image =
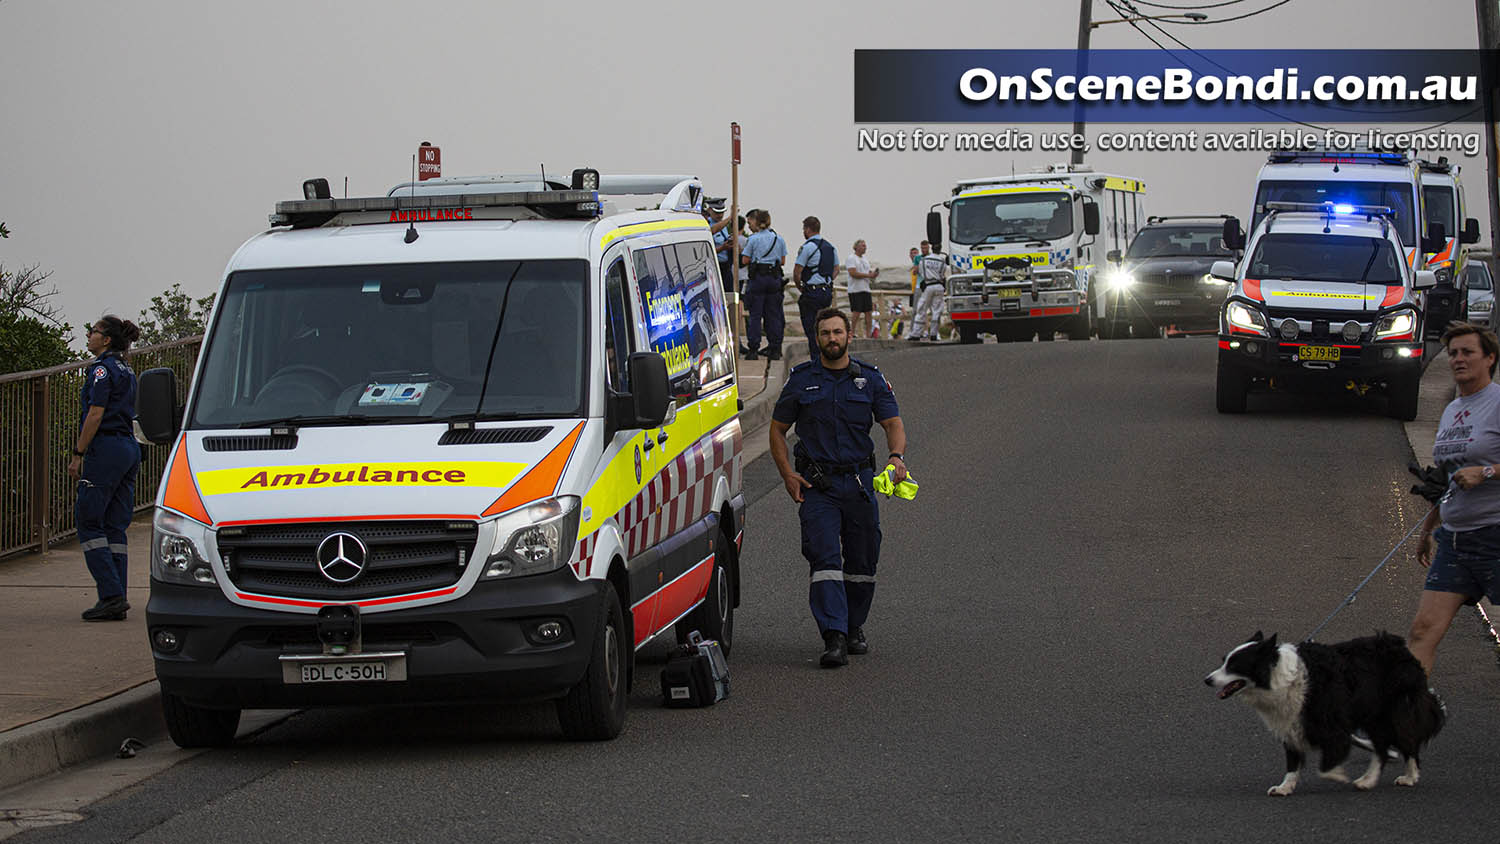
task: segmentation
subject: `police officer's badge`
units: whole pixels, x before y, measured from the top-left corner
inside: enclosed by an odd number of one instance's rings
[[[863,390],[868,381],[864,376],[853,378],[856,389]]]

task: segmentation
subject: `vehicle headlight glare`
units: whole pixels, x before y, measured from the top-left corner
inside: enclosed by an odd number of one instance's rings
[[[1122,270],[1118,270],[1106,276],[1105,284],[1108,289],[1115,292],[1122,292],[1131,288],[1136,284],[1136,278],[1129,272]]]
[[[1226,318],[1231,326],[1263,334],[1268,334],[1266,320],[1260,312],[1240,302],[1231,302],[1226,309]]]
[[[1409,334],[1413,331],[1415,324],[1415,314],[1410,311],[1403,311],[1383,316],[1376,325],[1374,335],[1376,340],[1397,336]]]
[[[1228,280],[1219,278],[1209,274],[1204,274],[1200,279],[1200,283],[1205,285],[1225,287],[1232,283]]]

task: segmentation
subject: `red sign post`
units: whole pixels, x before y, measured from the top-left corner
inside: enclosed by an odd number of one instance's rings
[[[440,148],[424,141],[419,148],[417,159],[418,181],[424,181],[429,179],[441,177],[441,157]]]

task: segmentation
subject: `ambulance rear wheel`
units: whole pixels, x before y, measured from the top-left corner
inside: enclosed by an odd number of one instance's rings
[[[959,325],[958,328],[959,339],[962,344],[976,344],[981,342],[977,328],[973,326],[963,325]]]
[[[720,552],[714,556],[713,570],[705,599],[701,604],[675,625],[675,634],[679,644],[686,644],[690,633],[695,630],[699,631],[704,639],[718,641],[725,657],[729,658],[733,636],[733,620],[735,598],[729,566],[734,562],[735,548],[732,542],[720,534]]]
[[[576,741],[596,741],[613,739],[622,731],[626,714],[627,690],[627,647],[624,620],[618,595],[613,587],[606,584],[595,630],[590,661],[583,677],[555,706],[564,737]]]
[[[234,742],[241,714],[239,709],[211,709],[195,706],[174,695],[164,692],[161,697],[164,720],[174,743],[183,748],[226,747]]]

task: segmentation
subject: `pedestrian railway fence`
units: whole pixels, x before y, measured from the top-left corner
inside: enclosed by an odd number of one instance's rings
[[[68,476],[67,469],[77,437],[81,410],[79,395],[87,374],[87,360],[46,369],[0,375],[0,557],[28,551],[41,551],[75,534],[74,504],[77,496],[77,481]],[[125,358],[135,372],[167,366],[175,371],[180,392],[186,389],[197,360],[202,338],[197,336],[131,350]],[[142,460],[135,492],[136,511],[152,507],[170,448],[164,446],[142,445]]]

